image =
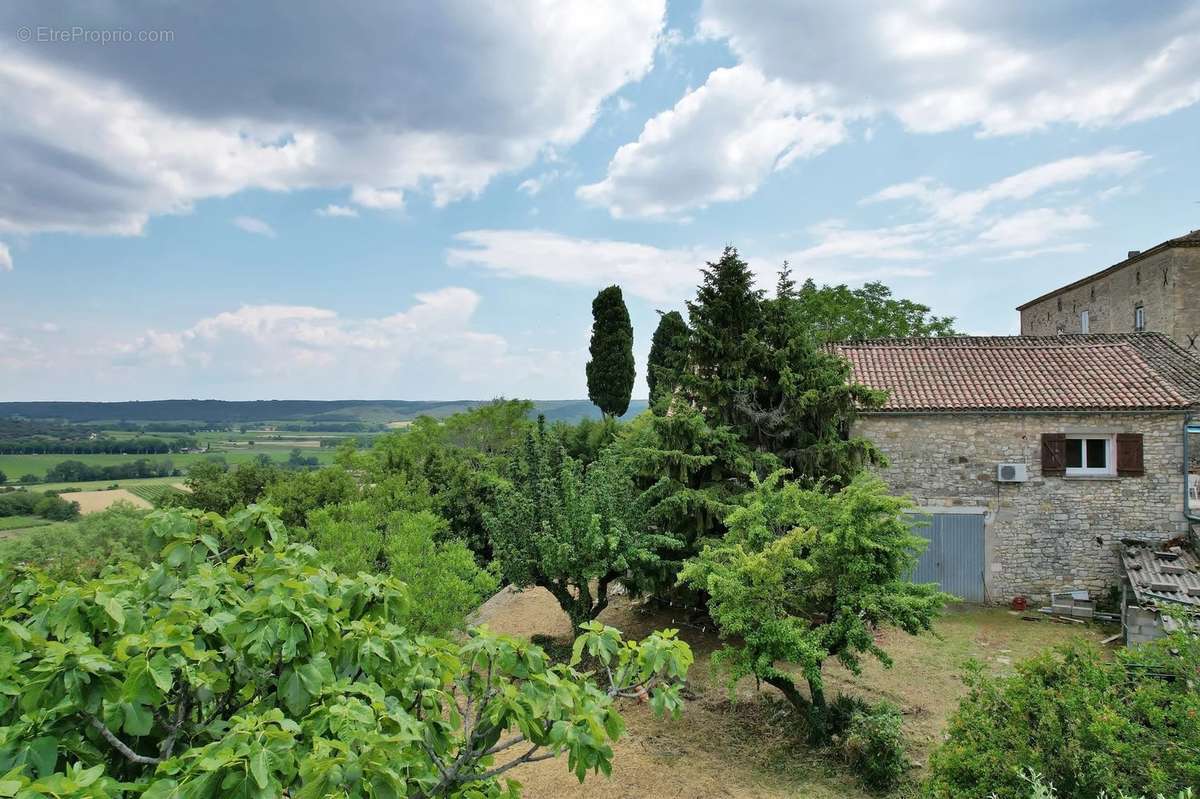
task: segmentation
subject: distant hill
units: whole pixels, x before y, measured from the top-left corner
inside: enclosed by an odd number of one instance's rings
[[[188,399],[123,402],[0,402],[0,418],[14,416],[36,419],[52,419],[75,423],[130,422],[167,422],[180,421],[213,424],[234,424],[279,421],[314,422],[339,422],[356,421],[379,423],[410,420],[422,415],[443,417],[487,403],[478,400],[430,401],[380,400],[339,400],[335,401],[291,400],[229,401]],[[601,411],[588,400],[535,400],[535,413],[545,414],[549,421],[577,421],[584,418],[600,419]],[[645,410],[648,404],[645,400],[632,400],[628,413],[622,418],[630,418]]]

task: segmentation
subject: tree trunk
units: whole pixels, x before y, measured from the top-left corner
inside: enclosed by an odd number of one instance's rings
[[[789,703],[806,719],[809,726],[809,737],[812,742],[822,744],[828,741],[828,729],[827,722],[828,708],[826,699],[822,688],[811,681],[809,683],[812,700],[806,699],[796,686],[793,680],[783,675],[764,677],[764,681],[781,691]]]
[[[810,713],[811,705],[798,690],[792,680],[781,675],[764,678],[766,682],[781,691],[789,703],[800,713],[806,716]]]
[[[809,712],[810,732],[813,741],[824,744],[828,739],[828,705],[821,685],[809,679],[810,694],[812,698],[812,704]]]

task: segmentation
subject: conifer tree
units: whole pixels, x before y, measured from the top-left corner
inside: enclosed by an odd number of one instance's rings
[[[662,314],[654,334],[647,364],[647,381],[649,388],[649,400],[652,406],[666,394],[672,391],[681,373],[686,365],[688,328],[681,314],[677,310]]]
[[[685,379],[692,400],[711,419],[724,424],[734,424],[736,420],[735,400],[750,389],[752,360],[761,319],[762,291],[754,288],[753,274],[733,246],[727,246],[718,262],[708,262],[695,299],[687,302],[691,333],[689,344],[689,366]]]
[[[633,332],[629,314],[619,286],[613,285],[601,290],[592,303],[593,323],[589,352],[591,356],[586,368],[589,399],[600,408],[606,418],[620,416],[628,410],[636,372],[632,350]]]

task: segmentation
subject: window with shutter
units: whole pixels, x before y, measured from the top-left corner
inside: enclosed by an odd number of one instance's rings
[[[1117,474],[1121,476],[1144,476],[1143,434],[1134,433],[1123,433],[1116,436],[1117,452]]]
[[[1066,435],[1061,433],[1043,433],[1042,438],[1042,452],[1041,463],[1043,476],[1054,475],[1061,476],[1065,474],[1066,464]]]

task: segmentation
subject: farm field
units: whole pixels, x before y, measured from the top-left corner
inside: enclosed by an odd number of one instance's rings
[[[186,478],[178,476],[158,477],[114,480],[64,482],[30,485],[30,490],[41,492],[50,491],[60,491],[70,488],[78,488],[82,490],[96,490],[103,489],[115,484],[119,487],[133,489],[138,486],[171,485],[180,483]]]
[[[183,494],[186,490],[181,483],[165,483],[143,484],[129,487],[127,490],[141,499],[157,507],[166,496],[173,494]]]
[[[151,455],[107,454],[88,454],[78,455],[62,454],[40,455],[0,455],[0,468],[13,484],[24,474],[34,474],[40,478],[52,467],[66,460],[76,460],[92,466],[108,466],[126,463],[143,458],[155,463],[168,459],[177,468],[185,470],[193,464],[215,456],[223,457],[230,464],[249,462],[259,455],[267,455],[276,460],[286,460],[288,453],[296,445],[260,446],[220,449],[214,446],[213,452]],[[316,457],[321,464],[332,463],[336,453],[334,449],[314,447],[304,450],[305,457]]]
[[[117,502],[127,502],[139,508],[152,508],[152,503],[132,492],[125,489],[106,490],[75,492],[65,495],[63,498],[79,503],[81,513],[86,514],[104,510]]]
[[[53,523],[52,521],[36,516],[11,516],[7,517],[0,517],[0,533],[17,530],[45,526]]]
[[[19,537],[36,530],[41,535],[53,535],[72,530],[78,522],[49,522],[39,517],[20,517],[27,519],[36,520],[34,524],[24,527],[0,530],[0,540],[7,540]]]
[[[561,759],[520,766],[510,774],[525,786],[524,799],[549,799],[566,796],[588,799],[633,799],[646,796],[838,799],[866,799],[870,797],[828,751],[815,751],[789,736],[780,718],[787,711],[772,688],[756,689],[752,680],[741,680],[731,696],[722,677],[713,675],[710,657],[721,644],[714,634],[683,626],[680,633],[698,657],[688,678],[692,694],[679,721],[657,720],[644,705],[622,704],[627,733],[615,746],[612,777],[590,776],[581,786]],[[1106,635],[1098,628],[1022,621],[1019,615],[1001,609],[964,607],[950,610],[937,626],[937,637],[886,633],[884,645],[896,662],[892,670],[870,661],[860,678],[835,665],[826,666],[829,697],[844,691],[875,701],[886,699],[902,708],[910,758],[917,764],[912,777],[923,778],[923,767],[965,690],[960,678],[965,661],[975,658],[994,674],[1009,673],[1014,663],[1076,636],[1097,642]],[[494,630],[527,638],[537,633],[553,635],[565,641],[569,636],[569,622],[551,596],[541,588],[518,593],[507,588],[482,607],[476,619]],[[599,618],[635,637],[665,627],[680,626],[669,609],[648,611],[620,596]],[[889,796],[907,796],[903,788]]]
[[[204,431],[196,433],[193,437],[202,445],[210,445],[215,448],[234,445],[244,448],[251,442],[256,446],[285,447],[304,446],[320,446],[322,439],[344,439],[371,434],[350,434],[326,432],[270,431],[250,429],[244,433],[236,431]]]

